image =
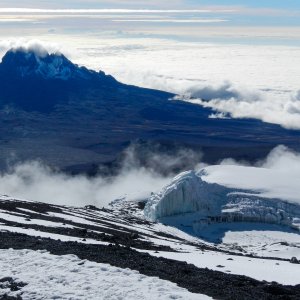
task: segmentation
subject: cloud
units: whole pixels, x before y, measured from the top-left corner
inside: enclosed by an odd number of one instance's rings
[[[25,22],[33,22],[36,20],[34,19],[26,18],[22,18],[16,17],[18,18],[2,18],[0,19],[0,23],[12,23],[16,22],[14,23]]]
[[[124,159],[116,175],[112,176],[103,176],[89,177],[82,175],[72,176],[49,168],[41,162],[35,161],[20,163],[12,165],[9,170],[0,174],[0,190],[2,194],[6,194],[14,197],[43,202],[64,205],[80,206],[89,205],[95,205],[99,207],[105,206],[115,199],[126,198],[133,201],[144,199],[150,196],[151,192],[157,192],[170,181],[177,169],[187,168],[191,168],[201,160],[202,154],[183,148],[174,149],[174,151],[168,151],[162,152],[158,145],[145,145],[148,147],[140,147],[133,145],[127,149]]]
[[[210,118],[254,118],[270,123],[277,124],[290,129],[300,129],[300,97],[299,84],[297,80],[299,71],[297,66],[300,61],[300,52],[298,47],[223,45],[176,42],[164,39],[136,38],[124,37],[121,33],[117,38],[97,38],[84,40],[70,38],[60,44],[49,42],[43,43],[36,40],[8,40],[0,41],[0,54],[5,52],[8,48],[22,46],[29,49],[43,47],[50,52],[61,52],[72,58],[78,65],[85,65],[96,70],[101,69],[125,83],[163,90],[183,95],[182,99],[215,110]]]
[[[260,7],[256,8],[250,7],[243,6],[245,7],[236,7],[235,12],[239,14],[249,16],[253,16],[278,17],[298,17],[300,14],[299,6],[297,9],[293,9],[290,7],[283,8],[285,7],[280,8],[264,7]]]
[[[118,42],[109,41],[91,49],[91,56],[87,55],[88,51],[83,55],[87,56],[82,62],[101,65],[105,72],[112,74],[118,79],[126,83],[157,89],[164,90],[189,97],[182,97],[185,101],[189,101],[212,109],[216,112],[209,117],[219,118],[252,118],[279,125],[289,129],[300,129],[300,99],[299,84],[297,80],[299,71],[297,66],[300,61],[300,47],[264,46],[232,45],[222,45],[198,43],[186,43],[160,39],[141,39],[138,42],[137,39],[127,40],[118,39]],[[139,45],[144,47],[127,48],[130,43]],[[117,50],[112,47],[114,43],[119,43]]]
[[[256,166],[264,168],[276,170],[280,171],[281,170],[291,174],[290,172],[295,172],[298,174],[295,178],[300,178],[300,153],[298,152],[293,151],[286,147],[286,146],[281,145],[272,150],[265,160],[263,160],[257,163]]]
[[[216,118],[216,117],[249,118],[258,119],[268,123],[278,124],[288,129],[300,129],[300,100],[299,98],[300,92],[292,93],[288,94],[284,97],[276,99],[261,92],[250,91],[244,87],[237,87],[230,83],[227,82],[216,87],[209,86],[203,87],[196,87],[189,88],[186,92],[186,96],[182,97],[183,100],[191,103],[200,105],[204,107],[211,108],[221,114],[212,114],[211,117]]]
[[[193,86],[187,89],[186,94],[194,98],[200,98],[204,100],[221,99],[225,99],[227,100],[232,98],[243,99],[248,99],[248,101],[255,101],[260,100],[260,96],[256,93],[252,93],[246,89],[240,89],[240,90],[235,87],[229,82],[225,82],[218,86],[207,86],[201,87]]]
[[[128,169],[145,167],[153,173],[162,174],[169,177],[174,175],[183,170],[188,170],[194,168],[202,159],[203,153],[199,151],[195,151],[189,148],[184,147],[179,144],[174,143],[165,145],[165,144],[156,143],[152,142],[144,142],[140,143],[135,143],[128,147],[125,152],[126,156],[123,165],[125,167]]]
[[[12,14],[19,13],[29,13],[33,14],[50,13],[79,14],[105,14],[118,13],[122,14],[143,13],[149,14],[164,13],[184,14],[189,13],[209,13],[222,12],[220,13],[232,12],[232,10],[220,9],[221,10],[201,9],[51,9],[29,8],[0,8],[0,13],[6,13],[4,14],[14,13]]]
[[[32,39],[28,40],[24,39],[9,39],[7,40],[0,40],[0,57],[4,55],[7,51],[13,49],[21,49],[26,52],[31,51],[42,57],[49,53],[49,54],[56,53],[64,53],[67,55],[71,55],[69,51],[60,45],[56,43],[47,42],[43,42],[37,39]]]
[[[119,175],[113,178],[95,177],[97,178],[89,178],[85,176],[71,176],[51,170],[46,166],[37,162],[27,162],[13,167],[9,173],[2,174],[0,178],[0,189],[2,194],[7,194],[14,197],[62,205],[80,206],[89,205],[95,205],[99,207],[106,206],[112,201],[119,198],[127,197],[131,200],[139,200],[148,197],[152,191],[154,192],[167,183],[168,179],[152,172],[144,168],[140,168],[127,170],[122,170]]]
[[[139,22],[166,23],[216,23],[227,22],[230,20],[222,19],[117,19],[115,20],[111,20],[114,22]]]

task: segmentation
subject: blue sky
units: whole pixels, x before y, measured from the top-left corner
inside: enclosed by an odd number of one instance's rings
[[[270,43],[299,45],[300,27],[300,0],[255,0],[249,1],[227,0],[174,0],[170,1],[154,0],[30,0],[23,1],[19,0],[0,1],[0,22],[3,35],[29,35],[33,32],[44,34],[60,33],[71,34],[101,33],[105,32],[126,34],[127,35],[175,38],[187,40],[215,41],[237,43]],[[5,11],[6,8],[28,8],[28,12],[16,11]],[[89,13],[89,9],[114,9],[114,11],[106,12],[100,11]],[[116,9],[124,9],[131,10],[124,13],[116,11]],[[140,12],[141,9],[154,11]],[[44,11],[34,11],[34,9],[41,9]],[[69,11],[73,8],[77,11]]]
[[[199,6],[197,7],[206,6],[242,6],[266,8],[300,9],[300,1],[296,0],[251,0],[242,1],[238,0],[215,0],[211,1],[207,0],[177,0],[162,2],[164,1],[152,0],[99,0],[30,0],[26,1],[20,0],[5,0],[0,2],[0,7],[134,7],[179,7],[185,8]]]
[[[300,8],[300,2],[297,0],[248,0],[244,1],[236,0],[215,0],[211,1],[207,0],[188,0],[186,1],[182,1],[187,4],[198,5],[196,4],[203,5],[234,5],[241,6],[260,7],[281,8]]]
[[[0,7],[18,7],[41,8],[49,8],[53,9],[58,8],[115,8],[158,9],[203,9],[207,8],[214,9],[218,8],[237,10],[233,13],[215,12],[200,16],[212,18],[210,17],[220,18],[228,20],[226,25],[253,26],[300,26],[300,0],[254,0],[250,1],[226,0],[175,0],[171,1],[151,0],[74,0],[30,0],[26,1],[16,0],[10,0],[8,1],[0,1]]]

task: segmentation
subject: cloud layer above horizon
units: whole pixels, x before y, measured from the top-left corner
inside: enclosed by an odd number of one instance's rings
[[[162,39],[138,38],[127,38],[121,37],[117,39],[107,37],[100,39],[86,38],[86,46],[80,45],[80,49],[77,49],[79,40],[70,38],[68,42],[56,43],[51,40],[42,43],[38,40],[10,39],[0,41],[0,58],[9,48],[22,47],[31,50],[47,49],[50,53],[61,52],[65,54],[75,62],[96,70],[101,69],[125,83],[172,92],[179,95],[178,99],[211,108],[216,111],[209,117],[216,118],[255,118],[265,122],[277,124],[290,129],[300,129],[300,91],[298,66],[300,62],[300,47],[229,45],[223,45],[173,41]],[[160,57],[164,57],[163,62]]]
[[[167,22],[174,23],[191,23],[220,23],[214,20],[225,20],[233,26],[237,27],[242,26],[269,26],[273,27],[300,26],[299,15],[300,17],[300,5],[288,3],[285,5],[271,4],[267,0],[242,2],[232,1],[221,2],[217,1],[201,1],[201,3],[191,0],[177,0],[170,3],[153,0],[149,1],[123,1],[119,0],[109,1],[84,1],[80,0],[76,1],[49,1],[45,2],[32,0],[25,3],[21,1],[2,1],[0,8],[0,19],[4,22],[30,22],[34,23],[39,22],[46,22],[47,19],[77,18],[87,18],[92,17],[96,18],[104,24],[114,19],[108,18],[108,14],[113,14],[118,18],[127,15],[126,22],[136,22],[136,18],[140,19],[142,23],[150,20],[162,25]],[[79,23],[83,26],[85,22],[81,20]],[[180,18],[186,20],[186,22],[180,22]],[[200,22],[201,19],[207,20],[204,22]],[[63,26],[62,22],[59,26]]]

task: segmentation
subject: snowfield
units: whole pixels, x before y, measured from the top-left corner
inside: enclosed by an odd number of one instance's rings
[[[293,203],[300,204],[300,197],[298,193],[299,175],[299,170],[296,175],[290,168],[289,170],[261,168],[245,166],[229,165],[221,165],[217,166],[210,166],[205,168],[205,174],[201,178],[208,183],[214,183],[228,187],[228,188],[249,190],[261,197],[282,199]],[[286,178],[290,178],[287,181]]]
[[[298,264],[292,264],[288,261],[284,261],[261,259],[232,255],[223,255],[225,254],[211,251],[195,251],[177,253],[175,252],[164,252],[156,253],[152,251],[148,252],[152,255],[158,257],[162,257],[186,262],[194,265],[200,268],[206,268],[230,274],[244,275],[261,281],[264,280],[270,282],[274,281],[282,284],[291,285],[296,285],[300,284],[300,268]],[[300,249],[296,247],[295,252],[299,257],[300,253]]]
[[[11,277],[17,282],[28,283],[18,291],[10,291],[10,289],[0,289],[0,298],[5,295],[12,296],[16,296],[20,295],[24,300],[45,299],[105,299],[109,300],[134,299],[183,299],[198,300],[213,299],[204,295],[194,294],[167,281],[152,277],[148,277],[130,269],[124,269],[113,267],[109,265],[82,260],[73,255],[58,256],[52,255],[44,251],[20,250],[0,250],[0,270],[1,278],[6,277]]]

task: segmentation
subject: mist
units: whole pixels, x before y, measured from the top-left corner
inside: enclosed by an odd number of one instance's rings
[[[162,152],[158,145],[148,145],[139,146],[134,144],[126,149],[123,159],[114,175],[99,175],[94,177],[90,177],[85,175],[71,175],[60,171],[54,170],[46,165],[41,161],[29,161],[21,163],[15,163],[10,165],[7,170],[0,175],[0,194],[4,194],[17,198],[61,205],[79,206],[92,205],[99,207],[105,207],[111,202],[117,199],[125,199],[133,201],[143,200],[150,196],[152,192],[157,192],[171,180],[178,170],[193,168],[201,159],[202,153],[180,147],[174,148],[172,153],[167,151]]]
[[[99,175],[94,177],[89,177],[85,175],[72,175],[54,170],[39,161],[33,161],[15,164],[10,166],[9,170],[0,174],[0,193],[17,198],[61,205],[79,206],[92,205],[103,208],[116,199],[122,199],[132,201],[145,200],[154,192],[158,192],[171,181],[176,174],[175,170],[180,166],[181,170],[195,169],[199,170],[205,168],[209,171],[205,180],[243,189],[251,189],[259,192],[262,196],[279,198],[299,202],[300,189],[299,185],[300,179],[300,153],[295,152],[283,146],[279,146],[272,150],[266,158],[251,165],[248,161],[238,162],[230,158],[223,160],[219,165],[209,166],[201,162],[202,153],[183,148],[175,149],[173,154],[149,150],[145,156],[147,161],[141,162],[138,154],[140,150],[133,146],[127,149],[125,158],[116,174],[112,176]]]
[[[15,165],[9,172],[1,174],[0,181],[0,187],[1,193],[17,198],[62,205],[78,206],[93,205],[100,207],[108,205],[112,201],[119,198],[127,198],[131,200],[140,200],[146,198],[150,193],[160,189],[169,181],[169,178],[160,176],[144,168],[133,168],[129,170],[121,170],[119,174],[111,178],[107,178],[99,176],[93,178],[82,175],[71,176],[61,172],[54,171],[40,162],[33,161]]]

